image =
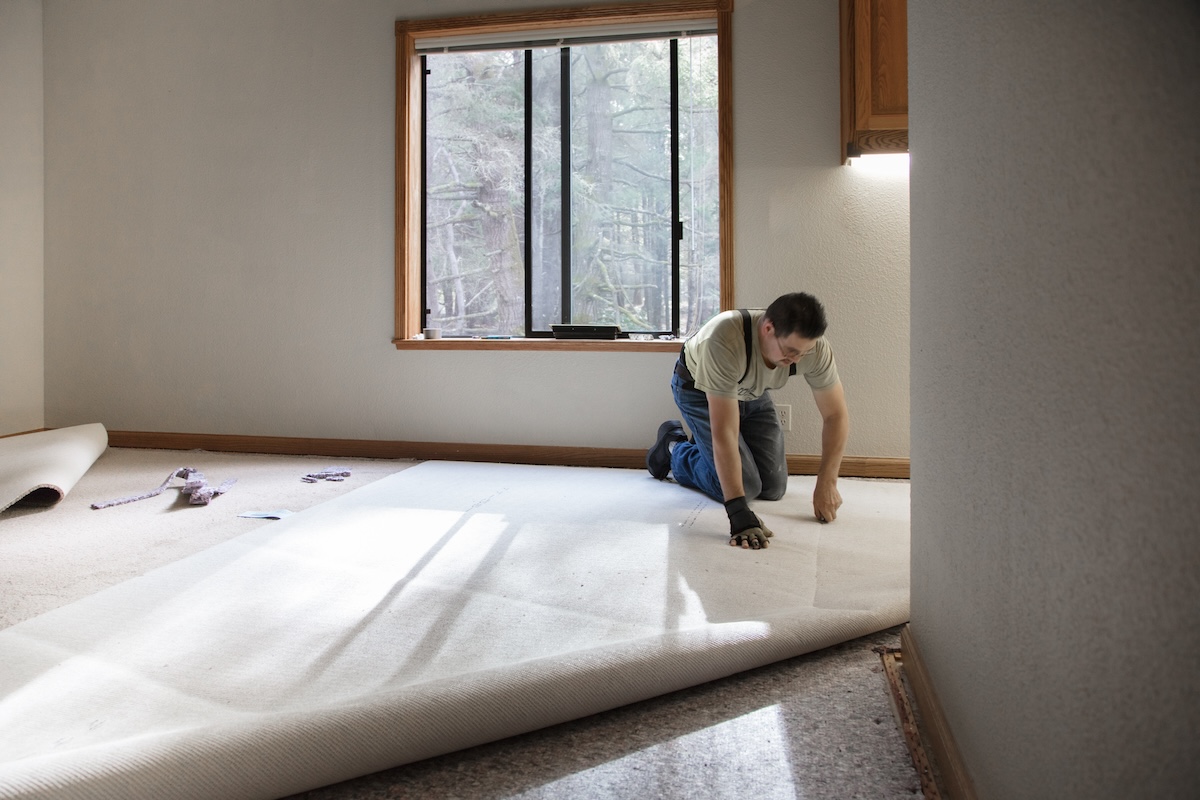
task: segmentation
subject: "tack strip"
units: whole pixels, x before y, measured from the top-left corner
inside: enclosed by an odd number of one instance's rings
[[[893,707],[908,747],[911,759],[920,779],[923,793],[926,800],[941,800],[941,795],[930,763],[924,749],[908,693],[904,688],[900,671],[903,663],[902,651],[898,649],[880,647],[874,649],[880,654],[890,691]]]

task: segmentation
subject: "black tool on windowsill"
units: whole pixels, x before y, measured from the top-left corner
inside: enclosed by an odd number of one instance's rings
[[[616,325],[551,324],[551,329],[555,339],[594,339],[609,340],[616,339],[620,333],[620,328]]]

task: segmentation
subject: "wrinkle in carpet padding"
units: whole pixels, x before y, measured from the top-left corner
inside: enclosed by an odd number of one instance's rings
[[[0,797],[271,798],[550,725],[785,659],[901,623],[908,615],[908,483],[842,480],[843,512],[831,526],[811,520],[812,478],[794,477],[784,500],[753,506],[776,533],[769,550],[748,551],[727,547],[723,507],[692,491],[628,470],[427,462],[0,632]]]

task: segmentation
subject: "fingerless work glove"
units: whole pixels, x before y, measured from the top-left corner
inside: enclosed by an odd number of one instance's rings
[[[767,546],[767,539],[774,535],[749,508],[746,498],[743,496],[729,500],[724,503],[730,523],[730,544],[740,545],[748,543],[751,549],[759,549]]]

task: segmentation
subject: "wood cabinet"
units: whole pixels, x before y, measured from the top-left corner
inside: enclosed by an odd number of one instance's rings
[[[873,153],[903,153],[908,151],[908,93],[906,0],[840,0],[841,100],[841,151],[843,165],[850,157]]]

